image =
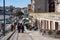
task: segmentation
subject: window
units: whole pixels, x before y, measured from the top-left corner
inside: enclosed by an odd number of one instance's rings
[[[55,10],[55,5],[54,1],[50,0],[48,1],[50,1],[49,4],[49,12],[54,12]]]

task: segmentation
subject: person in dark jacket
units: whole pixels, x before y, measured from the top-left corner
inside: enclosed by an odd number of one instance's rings
[[[20,32],[21,26],[20,28],[20,24],[19,22],[17,28],[18,32]]]
[[[18,28],[18,32],[21,32],[21,30],[23,34],[24,32],[24,25],[22,23],[18,23],[17,30]]]
[[[24,32],[24,26],[21,22],[21,28],[23,34]]]

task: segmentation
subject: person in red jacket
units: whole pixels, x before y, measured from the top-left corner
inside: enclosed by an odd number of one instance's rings
[[[14,25],[12,23],[11,25],[11,31],[15,30],[14,29]]]

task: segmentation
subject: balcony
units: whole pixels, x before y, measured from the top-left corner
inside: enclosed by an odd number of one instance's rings
[[[34,17],[35,18],[39,18],[40,19],[41,18],[54,20],[60,21],[60,13],[56,13],[53,12],[49,13],[30,13],[29,15]]]

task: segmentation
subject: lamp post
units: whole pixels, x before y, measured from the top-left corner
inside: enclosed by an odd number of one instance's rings
[[[3,0],[3,10],[4,16],[3,14],[4,18],[4,24],[3,27],[4,25],[3,30],[3,34],[5,37],[5,0]]]

